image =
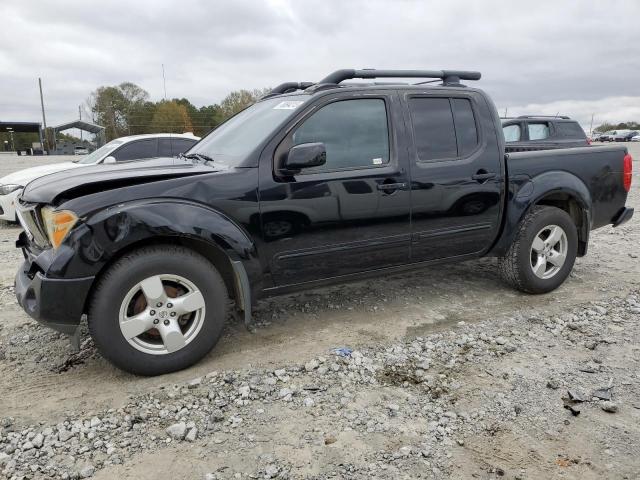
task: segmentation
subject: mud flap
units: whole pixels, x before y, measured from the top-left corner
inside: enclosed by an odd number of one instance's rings
[[[231,262],[234,272],[237,294],[236,309],[243,312],[243,318],[246,328],[251,332],[255,331],[255,325],[254,325],[251,313],[251,288],[247,274],[242,262],[233,260]]]

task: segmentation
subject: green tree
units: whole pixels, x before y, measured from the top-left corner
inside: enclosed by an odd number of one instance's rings
[[[227,119],[256,102],[259,98],[270,90],[268,87],[264,89],[244,90],[245,89],[232,92],[225,97],[219,105],[223,120]]]
[[[193,131],[193,126],[186,107],[182,104],[177,103],[176,101],[163,101],[158,104],[152,119],[150,127],[150,131],[156,133],[184,133]]]
[[[138,126],[138,120],[142,109],[144,109],[150,95],[142,88],[130,82],[124,82],[117,86],[102,86],[92,92],[86,102],[93,116],[93,122],[106,127],[105,135],[108,141],[121,136],[131,134],[131,126]]]

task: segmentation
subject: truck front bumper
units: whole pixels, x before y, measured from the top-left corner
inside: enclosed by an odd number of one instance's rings
[[[75,279],[55,279],[46,277],[42,272],[35,269],[29,260],[25,260],[17,272],[15,280],[15,292],[18,302],[28,315],[37,321],[50,328],[69,335],[73,335],[77,329],[84,311],[85,301],[95,277],[90,277]]]
[[[613,222],[613,226],[616,227],[620,226],[627,222],[632,218],[634,213],[634,208],[624,207],[615,215]]]

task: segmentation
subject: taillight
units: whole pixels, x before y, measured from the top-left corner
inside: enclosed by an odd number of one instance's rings
[[[624,189],[628,192],[630,191],[632,179],[632,156],[628,153],[624,156],[623,163],[623,183]]]
[[[591,139],[587,138],[587,145],[591,145],[592,141]]]

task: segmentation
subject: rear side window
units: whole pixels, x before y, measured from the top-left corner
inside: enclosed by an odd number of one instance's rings
[[[503,131],[505,142],[513,142],[520,141],[521,137],[521,130],[519,124],[511,124],[513,125],[504,126]]]
[[[529,123],[528,126],[529,140],[542,140],[550,137],[550,133],[549,127],[547,123]]]
[[[385,102],[381,99],[357,99],[334,102],[323,107],[304,122],[293,134],[293,145],[306,143],[323,142],[326,149],[326,164],[320,167],[306,169],[304,173],[342,169],[373,167],[384,164],[389,163],[389,141],[387,116]]]
[[[418,159],[424,161],[447,158],[455,158],[457,154],[457,149],[452,110],[448,98],[411,98],[409,102],[414,133],[415,143]]]
[[[461,98],[411,98],[409,102],[413,127],[418,160],[425,161],[466,156],[476,148],[479,142],[476,124],[470,100]]]
[[[161,138],[158,140],[159,144],[158,150],[158,156],[163,157],[169,157],[176,156],[187,151],[192,146],[196,143],[195,139],[193,140],[181,138]]]
[[[583,130],[578,123],[574,122],[560,122],[555,124],[556,128],[558,132],[559,136],[567,138],[576,138],[583,139],[587,137]]]
[[[122,161],[157,157],[157,143],[156,139],[147,139],[145,140],[138,140],[126,144],[112,154],[116,159],[118,161]]]
[[[474,150],[478,143],[478,136],[473,111],[471,106],[471,102],[467,99],[457,98],[451,98],[451,104],[453,109],[455,129],[458,149],[458,156],[465,156]]]

